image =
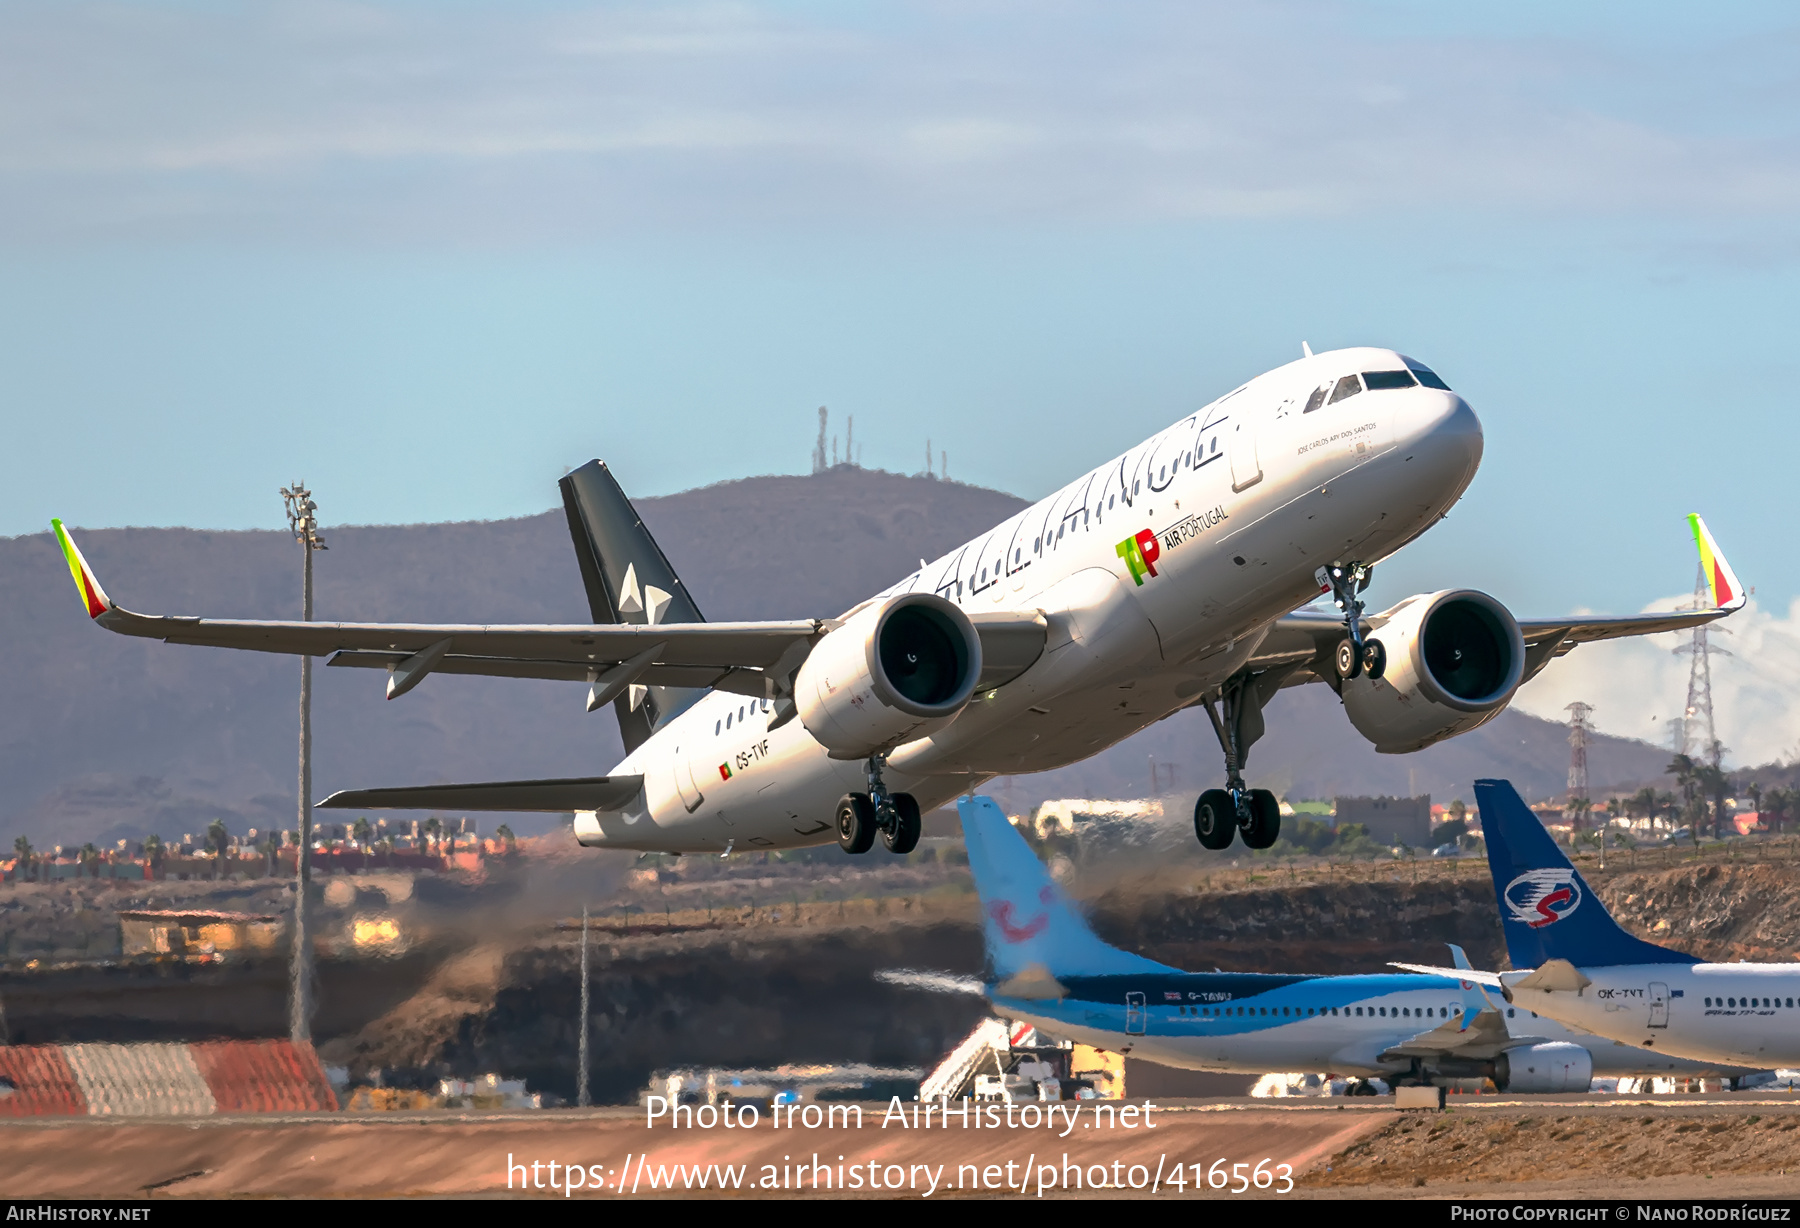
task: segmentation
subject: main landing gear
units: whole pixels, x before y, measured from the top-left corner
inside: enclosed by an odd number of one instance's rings
[[[849,854],[863,854],[871,849],[878,835],[884,847],[891,853],[903,855],[915,850],[922,831],[922,815],[917,801],[908,793],[888,793],[881,778],[886,755],[871,756],[867,763],[868,793],[852,792],[845,795],[837,805],[836,822],[840,846]]]
[[[1203,847],[1217,851],[1229,847],[1235,834],[1241,831],[1246,845],[1253,849],[1269,848],[1277,841],[1280,829],[1279,803],[1270,790],[1246,788],[1241,772],[1249,747],[1262,733],[1263,675],[1234,677],[1222,688],[1217,701],[1211,696],[1203,702],[1225,755],[1228,787],[1204,792],[1197,801],[1194,813],[1195,833]]]

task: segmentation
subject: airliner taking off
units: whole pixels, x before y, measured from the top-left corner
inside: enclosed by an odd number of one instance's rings
[[[1029,1022],[1051,1034],[1181,1068],[1224,1072],[1319,1071],[1414,1082],[1490,1077],[1502,1092],[1586,1092],[1595,1075],[1741,1076],[1752,1072],[1739,1066],[1686,1060],[1587,1033],[1532,1014],[1526,1007],[1491,1004],[1475,983],[1453,968],[1422,975],[1297,975],[1183,971],[1109,945],[1097,936],[998,806],[984,795],[958,800],[971,874],[979,896],[991,980],[985,984],[937,974],[878,974],[881,979],[930,989],[983,993],[1001,1015]]]
[[[1512,971],[1470,975],[1501,990],[1508,1002],[1639,1048],[1698,1060],[1778,1068],[1800,1065],[1800,969],[1794,964],[1712,963],[1633,937],[1618,926],[1598,897],[1507,782],[1477,780],[1475,788]]]
[[[589,711],[613,704],[628,754],[606,776],[345,791],[321,801],[323,807],[574,811],[583,845],[674,852],[783,848],[837,841],[849,852],[912,849],[922,813],[994,777],[1046,770],[1078,761],[1187,706],[1204,707],[1225,758],[1225,787],[1201,794],[1193,818],[1202,845],[1269,847],[1279,835],[1277,799],[1244,780],[1248,752],[1264,731],[1263,707],[1280,688],[1317,681],[1337,691],[1349,722],[1382,753],[1412,752],[1490,721],[1552,659],[1587,641],[1683,629],[1724,616],[1744,601],[1734,582],[1715,589],[1715,608],[1655,615],[1518,620],[1495,598],[1468,588],[1418,594],[1374,615],[1361,602],[1372,568],[1440,520],[1474,478],[1484,442],[1475,412],[1428,367],[1389,349],[1357,348],[1312,355],[1257,377],[839,616],[787,622],[707,623],[603,463],[589,462],[560,483],[594,622],[580,625],[367,624],[251,621],[136,615],[111,601],[60,522],[53,524],[89,614],[107,630],[176,642],[331,657],[330,665],[385,669],[390,700],[439,672],[587,682]],[[1717,552],[1696,516],[1692,527],[1704,551]],[[1337,612],[1300,609],[1325,593]]]

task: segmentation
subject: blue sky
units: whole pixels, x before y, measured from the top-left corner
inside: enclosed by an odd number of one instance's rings
[[[1784,610],[1800,591],[1788,568],[1789,405],[1800,272],[1800,18],[1784,7],[1362,4],[469,4],[10,4],[0,25],[0,534],[39,532],[53,513],[81,525],[276,526],[279,484],[304,476],[330,523],[503,517],[545,509],[563,468],[600,454],[642,495],[807,465],[819,404],[852,416],[866,465],[917,470],[929,435],[957,478],[1035,496],[1309,343],[1392,345],[1433,364],[1470,398],[1487,426],[1487,464],[1461,508],[1379,577],[1379,598],[1456,583],[1485,586],[1524,613],[1638,609],[1692,582],[1682,514],[1702,510],[1765,609]]]

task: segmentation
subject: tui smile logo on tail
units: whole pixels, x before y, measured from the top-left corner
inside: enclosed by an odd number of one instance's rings
[[[1535,929],[1544,927],[1570,916],[1579,906],[1582,899],[1581,885],[1567,869],[1552,868],[1530,871],[1513,879],[1503,891],[1503,900],[1515,919]]]
[[[1039,893],[1039,902],[1046,906],[1045,910],[1023,924],[1016,924],[1014,918],[1014,904],[1010,901],[996,901],[989,905],[988,914],[1000,930],[1005,941],[1010,944],[1022,943],[1042,932],[1049,924],[1048,906],[1054,903],[1054,891],[1046,885]]]

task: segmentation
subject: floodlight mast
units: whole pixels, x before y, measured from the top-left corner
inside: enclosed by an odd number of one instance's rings
[[[313,985],[312,954],[307,925],[307,903],[312,848],[311,791],[311,656],[301,654],[298,821],[298,837],[290,996],[290,1039],[295,1043],[309,1043]],[[317,507],[304,483],[297,481],[290,487],[280,488],[290,530],[303,548],[303,621],[313,620],[313,552],[327,548],[318,532]]]

